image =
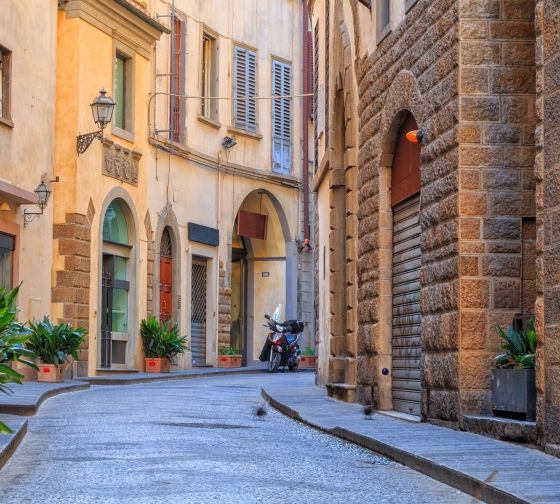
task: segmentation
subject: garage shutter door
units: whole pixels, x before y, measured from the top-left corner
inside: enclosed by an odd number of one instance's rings
[[[419,219],[419,194],[393,207],[393,307],[392,358],[393,372],[392,376],[393,406],[394,410],[419,416],[421,400],[420,365],[421,349],[420,324],[421,319],[420,301],[421,233]]]

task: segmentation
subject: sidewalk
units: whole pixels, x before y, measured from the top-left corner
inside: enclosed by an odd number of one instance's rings
[[[285,414],[312,427],[375,451],[485,502],[494,503],[560,503],[560,459],[545,454],[535,449],[495,440],[478,435],[436,426],[428,423],[410,422],[376,412],[370,419],[364,418],[361,405],[343,403],[327,397],[325,389],[314,386],[314,375],[298,375],[295,387],[270,386],[262,390],[263,396],[271,405]]]

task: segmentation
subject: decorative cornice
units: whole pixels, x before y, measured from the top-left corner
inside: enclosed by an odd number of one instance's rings
[[[300,189],[302,186],[302,180],[297,177],[286,175],[282,175],[236,164],[222,161],[218,158],[210,156],[190,148],[151,137],[148,142],[152,145],[178,157],[185,159],[197,164],[225,173],[231,174],[282,186]]]
[[[65,11],[66,17],[70,19],[77,18],[84,20],[110,36],[118,39],[130,46],[148,59],[151,58],[152,48],[155,42],[160,39],[162,33],[169,33],[168,29],[125,0],[68,0],[58,6]]]

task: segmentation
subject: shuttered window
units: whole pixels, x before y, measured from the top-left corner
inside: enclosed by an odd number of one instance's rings
[[[291,102],[291,98],[276,98],[272,100],[272,169],[274,172],[286,174],[291,173],[291,123],[292,119]],[[289,97],[291,94],[291,65],[277,61],[272,61],[272,92],[273,96],[282,96]]]
[[[186,23],[181,19],[174,17],[170,53],[171,61],[170,98],[170,139],[174,142],[185,143],[185,99],[181,96],[185,94],[185,45]]]
[[[234,126],[252,132],[256,132],[257,126],[257,105],[255,97],[257,93],[256,89],[256,53],[248,49],[240,47],[235,47],[234,58]]]
[[[11,105],[10,101],[11,87],[11,52],[0,45],[0,118],[10,121],[11,119]]]

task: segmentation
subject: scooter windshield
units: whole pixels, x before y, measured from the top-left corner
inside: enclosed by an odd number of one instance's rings
[[[282,304],[278,304],[275,310],[272,315],[272,319],[277,322],[281,323],[284,319],[284,313],[283,306]]]

